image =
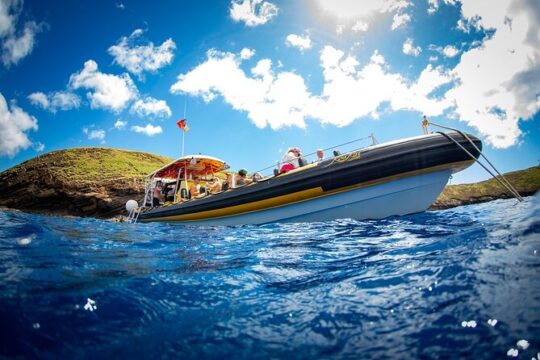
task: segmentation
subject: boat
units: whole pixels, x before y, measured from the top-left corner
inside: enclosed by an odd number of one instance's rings
[[[278,172],[243,186],[233,186],[227,190],[191,199],[185,199],[190,179],[216,176],[229,168],[225,162],[215,157],[200,155],[183,156],[147,175],[145,199],[129,216],[139,222],[171,222],[196,225],[232,225],[263,224],[277,222],[302,222],[325,221],[347,218],[360,220],[377,219],[426,211],[442,191],[452,175],[472,165],[481,154],[482,142],[472,135],[453,131],[427,134],[379,144],[375,144],[341,154],[337,153],[331,157],[299,167],[284,173]],[[174,186],[174,197],[157,206],[151,206],[157,181]]]

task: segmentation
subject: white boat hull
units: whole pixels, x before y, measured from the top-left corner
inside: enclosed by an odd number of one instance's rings
[[[275,222],[302,222],[325,221],[347,218],[360,220],[369,219],[378,219],[396,215],[403,215],[421,212],[427,210],[444,188],[453,172],[449,169],[430,173],[413,176],[352,190],[345,191],[334,194],[279,207],[225,217],[193,221],[184,221],[176,222],[181,224],[214,226],[223,225],[227,226],[251,224],[261,224]]]

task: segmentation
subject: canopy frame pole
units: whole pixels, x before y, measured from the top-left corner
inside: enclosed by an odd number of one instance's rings
[[[173,203],[176,203],[177,199],[177,195],[179,182],[182,170],[183,169],[179,169],[178,173],[174,190],[174,196]]]

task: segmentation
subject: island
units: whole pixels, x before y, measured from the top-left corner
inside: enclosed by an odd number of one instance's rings
[[[24,162],[0,173],[0,206],[28,212],[52,215],[110,218],[120,215],[126,215],[125,204],[130,199],[140,200],[144,194],[144,177],[156,169],[172,161],[174,159],[149,153],[99,147],[82,147],[50,152]],[[496,180],[491,179],[474,184],[448,185],[435,202],[430,209],[435,210],[512,197]],[[540,187],[540,165],[530,168],[505,174],[507,178],[523,196],[533,195]]]

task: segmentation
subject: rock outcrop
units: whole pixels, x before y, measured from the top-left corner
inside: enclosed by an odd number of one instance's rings
[[[54,151],[22,163],[5,171],[0,174],[0,205],[25,211],[50,214],[107,218],[125,212],[124,205],[127,200],[141,198],[144,193],[144,175],[173,160],[161,156],[145,153],[106,148],[76,148],[68,150]]]
[[[508,191],[495,179],[488,180],[472,184],[448,185],[443,191],[432,206],[432,210],[446,209],[458,206],[466,205],[485,202],[503,198],[510,198],[515,197]],[[521,196],[527,196],[535,194],[540,188],[540,166],[536,166],[527,169],[511,172],[504,174],[505,178],[517,189]]]

